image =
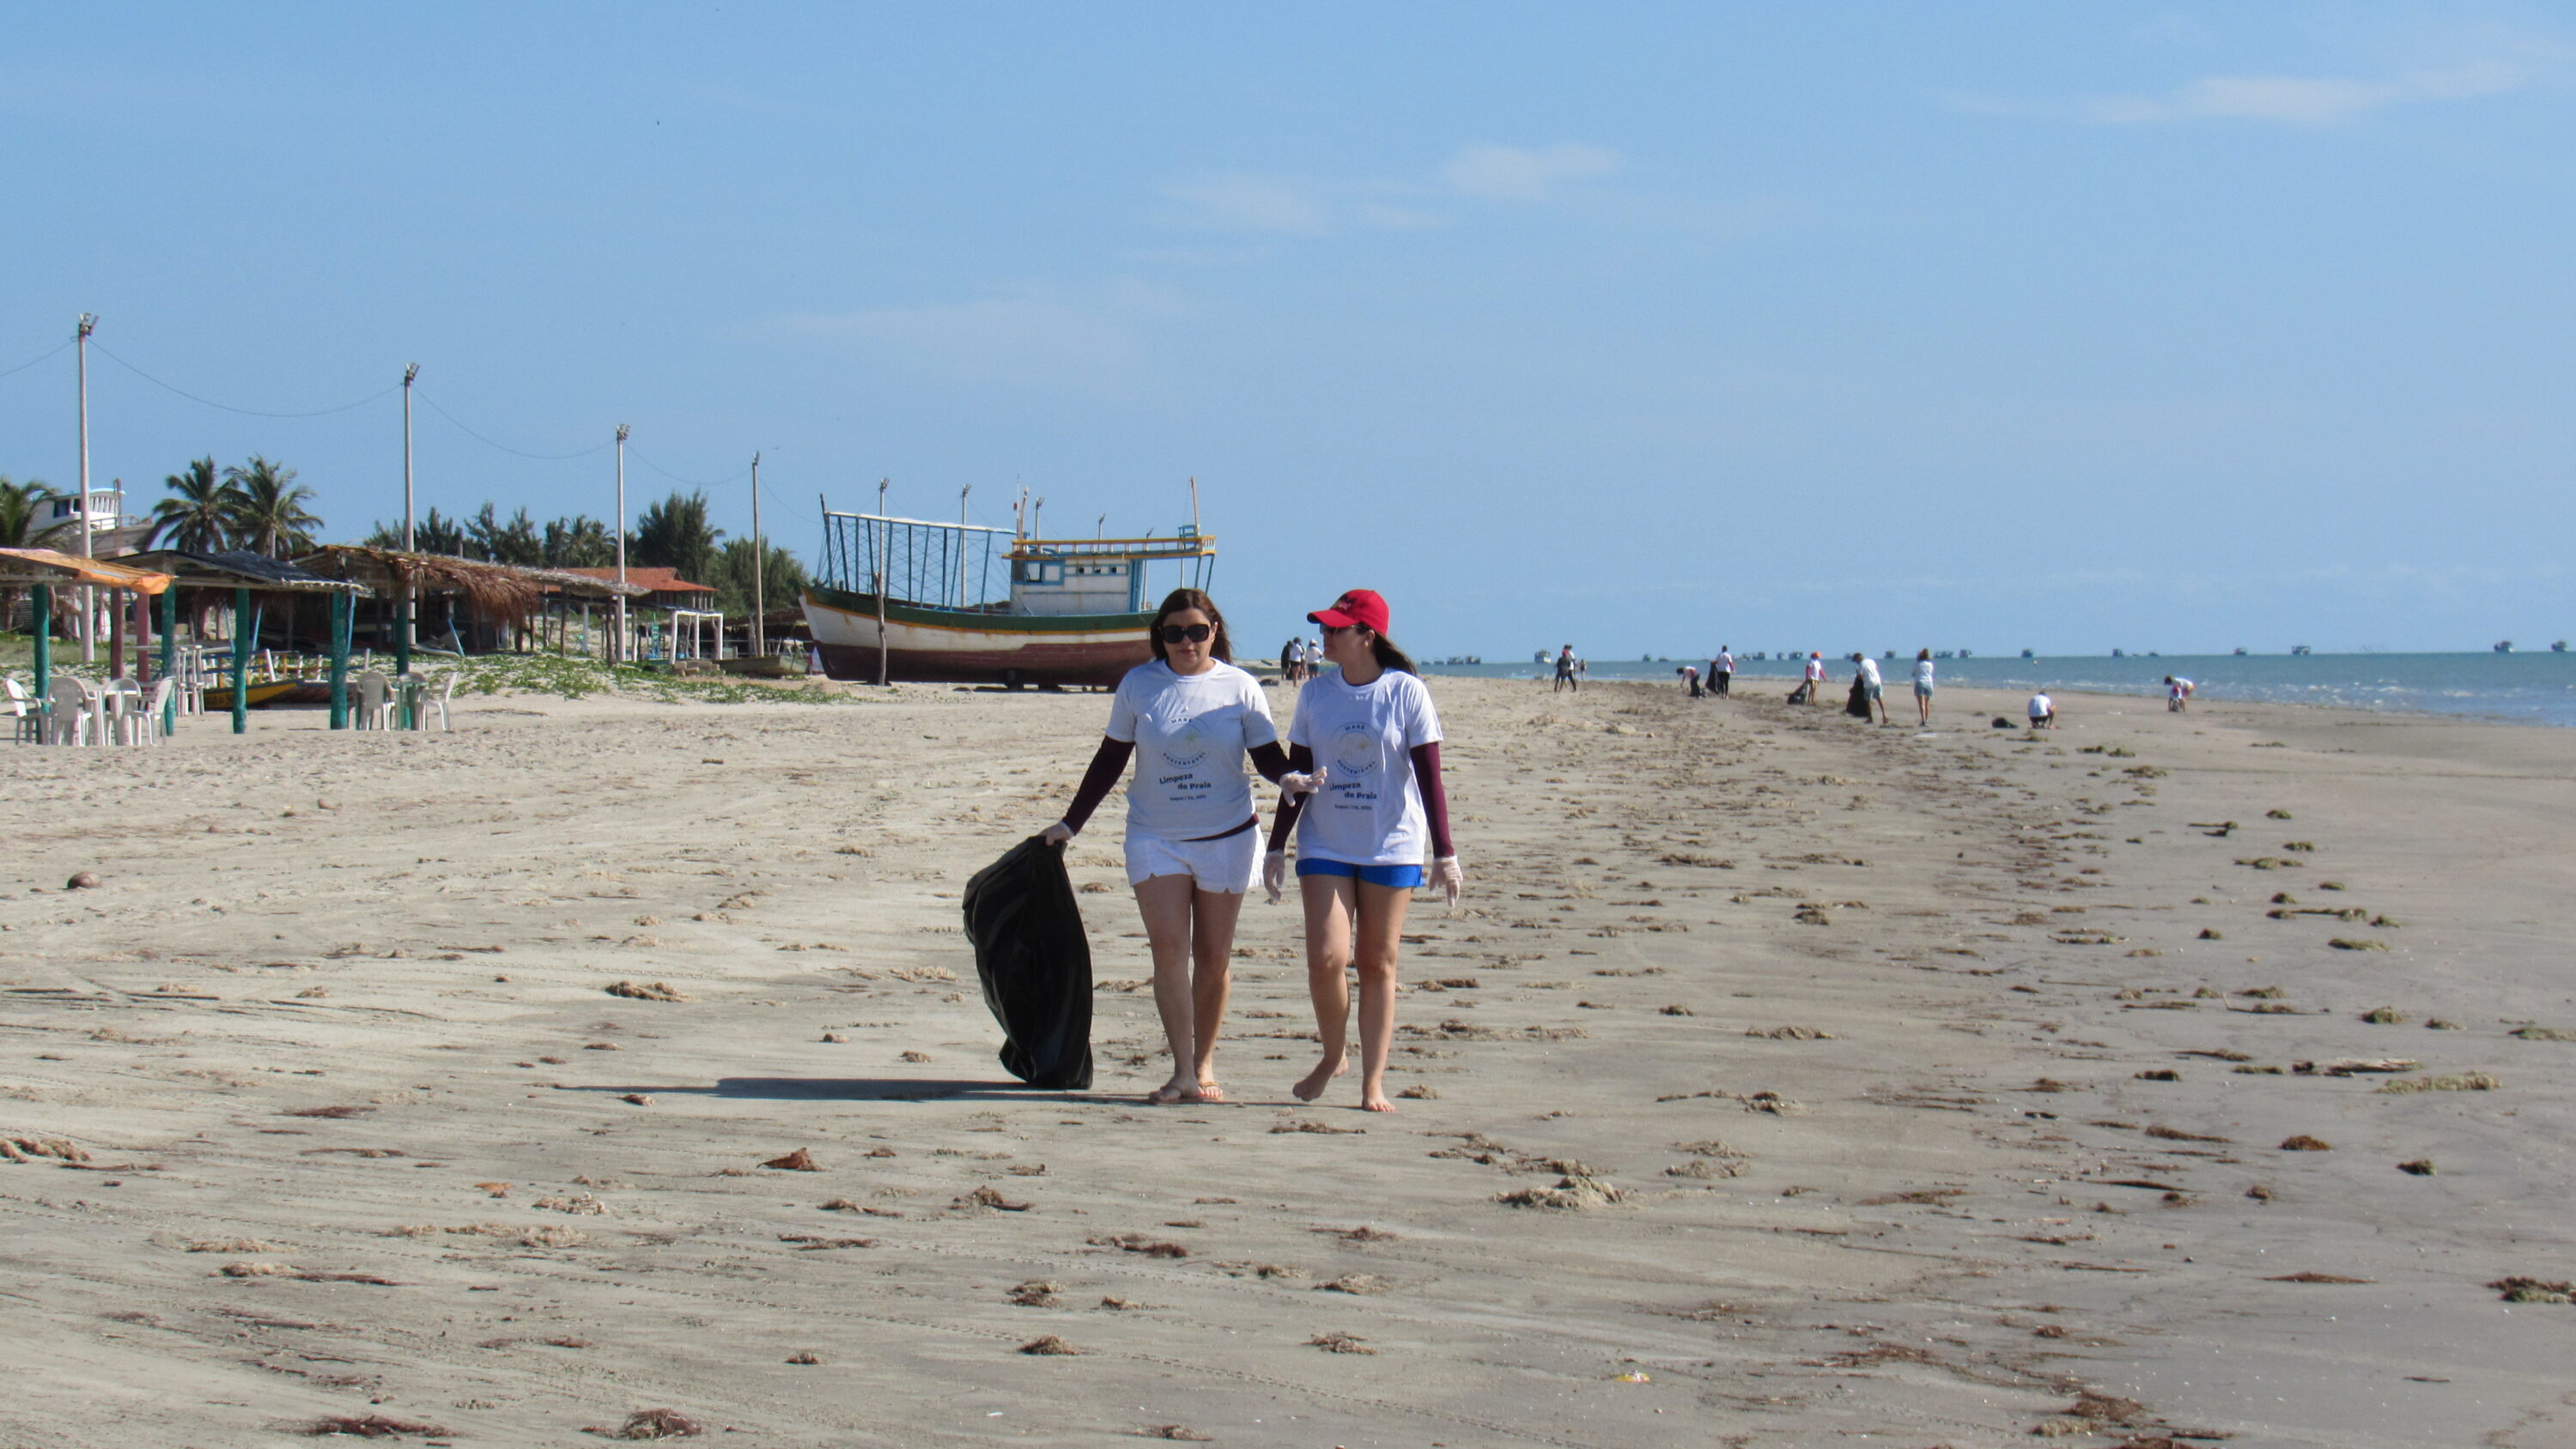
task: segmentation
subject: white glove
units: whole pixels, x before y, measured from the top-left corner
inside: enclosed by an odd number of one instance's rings
[[[1277,904],[1282,898],[1282,893],[1287,875],[1287,858],[1284,851],[1270,851],[1265,854],[1262,867],[1262,883],[1270,903]]]
[[[1050,846],[1060,846],[1069,842],[1076,833],[1073,828],[1060,820],[1045,828],[1040,834],[1040,839]]]
[[[1284,774],[1279,783],[1284,798],[1293,798],[1301,795],[1319,792],[1329,786],[1329,772],[1327,767],[1320,766],[1310,773],[1292,771]]]
[[[1436,857],[1429,877],[1444,893],[1448,906],[1454,911],[1459,901],[1463,885],[1463,874],[1456,856]]]

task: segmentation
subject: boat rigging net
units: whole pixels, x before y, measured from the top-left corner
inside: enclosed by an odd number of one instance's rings
[[[1007,586],[997,565],[1006,564],[1016,538],[1009,529],[825,510],[821,583],[855,593],[878,593],[881,580],[885,596],[923,608],[999,613],[1009,610]]]

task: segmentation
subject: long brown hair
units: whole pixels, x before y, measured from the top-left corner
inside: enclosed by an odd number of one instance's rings
[[[1394,670],[1419,676],[1419,671],[1409,654],[1388,637],[1372,631],[1371,646],[1373,657],[1382,670]]]
[[[1211,626],[1210,654],[1214,659],[1232,664],[1230,641],[1222,613],[1206,593],[1194,588],[1183,587],[1174,590],[1164,599],[1149,628],[1149,644],[1156,661],[1169,663],[1161,632],[1165,622],[1172,614],[1194,609],[1205,614]]]

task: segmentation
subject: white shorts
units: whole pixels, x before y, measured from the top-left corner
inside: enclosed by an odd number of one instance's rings
[[[1126,869],[1132,886],[1156,876],[1186,875],[1193,878],[1199,890],[1246,895],[1255,882],[1264,837],[1257,826],[1220,839],[1193,842],[1172,840],[1129,829],[1124,842]]]

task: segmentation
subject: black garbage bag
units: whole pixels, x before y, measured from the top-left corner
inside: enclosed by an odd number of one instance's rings
[[[1034,1087],[1079,1090],[1091,1086],[1093,1067],[1089,1039],[1093,988],[1088,944],[1075,895],[1063,862],[1064,849],[1032,836],[972,877],[963,893],[964,930],[973,945],[984,998],[1005,1034],[999,1060],[1010,1073]]]
[[[1851,686],[1846,705],[1846,713],[1865,720],[1873,717],[1865,683],[1856,677]]]

